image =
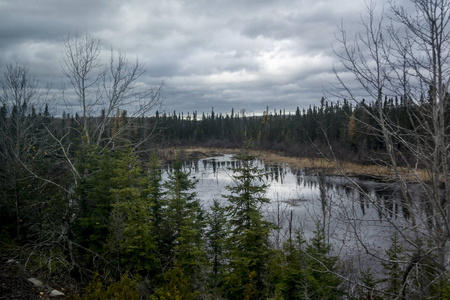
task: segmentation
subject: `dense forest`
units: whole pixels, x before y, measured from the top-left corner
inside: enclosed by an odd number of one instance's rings
[[[369,3],[367,19],[362,19],[362,33],[351,42],[342,27],[338,39],[342,47],[335,51],[343,67],[334,71],[340,88],[310,107],[299,107],[294,113],[266,107],[261,115],[246,115],[245,111],[224,113],[170,112],[162,111],[164,84],[151,87],[139,83],[146,70],[138,63],[130,63],[123,52],[111,50],[110,61],[101,64],[101,42],[93,36],[70,36],[65,40],[62,67],[68,89],[61,92],[43,88],[24,65],[13,63],[5,66],[0,82],[0,253],[2,259],[15,259],[26,269],[47,281],[63,286],[69,295],[85,299],[449,299],[450,175],[449,35],[450,5],[449,1],[413,0],[415,15],[390,2],[389,24],[375,18],[375,8]],[[294,227],[283,243],[274,243],[271,237],[276,227],[260,208],[273,200],[266,197],[266,171],[258,168],[250,152],[252,148],[271,150],[287,156],[327,159],[351,184],[345,188],[371,205],[380,206],[379,201],[340,167],[349,161],[365,165],[384,167],[393,191],[382,196],[385,204],[399,195],[404,215],[391,205],[379,210],[389,216],[376,224],[393,233],[381,254],[372,252],[353,214],[335,216],[348,223],[348,234],[358,245],[355,262],[365,253],[380,266],[378,274],[368,268],[358,268],[339,257],[330,241],[327,218],[337,211],[328,200],[327,190],[319,188],[323,205],[314,232],[303,232]],[[237,164],[229,169],[232,182],[227,188],[228,193],[205,208],[195,194],[196,180],[179,160],[161,161],[165,148],[200,146],[236,148]],[[52,114],[55,104],[68,109],[60,115]],[[163,164],[170,164],[170,172],[163,178]],[[393,22],[406,33],[394,30]],[[324,170],[316,170],[315,175],[323,176]]]
[[[246,116],[245,112],[237,113],[232,109],[230,113],[222,114],[215,114],[214,109],[209,113],[199,116],[196,112],[190,113],[157,113],[153,120],[160,125],[158,142],[178,145],[197,145],[202,144],[221,147],[239,147],[247,136],[255,142],[255,146],[267,150],[274,150],[289,156],[306,157],[321,157],[327,150],[329,144],[334,146],[334,153],[339,159],[354,160],[363,163],[370,161],[372,154],[385,147],[382,138],[377,138],[378,125],[375,116],[377,108],[375,103],[365,103],[364,99],[355,105],[345,99],[334,103],[321,98],[317,105],[287,113],[283,110],[264,110],[261,116]],[[408,116],[412,114],[414,110],[419,110],[424,103],[416,105],[412,102],[408,103],[402,99],[386,97],[382,105],[383,113],[400,126],[407,128],[412,128],[411,122]]]

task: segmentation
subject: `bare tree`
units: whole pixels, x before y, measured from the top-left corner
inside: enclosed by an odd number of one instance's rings
[[[40,89],[37,80],[29,74],[29,68],[16,63],[7,65],[0,81],[0,101],[1,105],[0,128],[0,173],[3,177],[1,181],[2,201],[0,205],[5,212],[10,211],[15,211],[16,238],[21,239],[21,228],[25,221],[23,211],[25,207],[25,201],[28,197],[25,187],[29,182],[31,176],[26,168],[32,168],[35,158],[39,157],[42,150],[43,137],[38,125],[41,123],[41,118],[45,105],[48,105],[49,95],[48,89]],[[9,204],[13,204],[14,208],[8,208]]]
[[[342,72],[336,71],[339,87],[335,95],[360,103],[363,96],[374,103],[375,110],[366,109],[366,113],[376,122],[376,126],[365,125],[384,143],[385,153],[378,162],[388,166],[401,191],[403,202],[410,214],[404,221],[409,224],[407,231],[397,228],[410,250],[411,256],[405,267],[403,286],[400,297],[406,297],[406,285],[414,269],[422,272],[418,285],[418,293],[424,296],[431,294],[431,285],[443,284],[448,273],[450,226],[450,186],[449,163],[450,156],[449,123],[449,98],[448,89],[450,81],[449,57],[450,53],[450,1],[442,0],[410,0],[414,11],[409,10],[390,1],[390,9],[379,19],[375,20],[375,11],[373,2],[368,7],[368,18],[363,19],[362,24],[363,31],[350,42],[342,26],[339,41],[342,47],[335,50],[342,63],[345,73],[351,73],[358,84],[356,88],[351,82],[343,79]],[[387,97],[400,97],[407,111],[411,127],[405,127],[388,117],[383,109],[382,98]],[[426,267],[434,273],[432,278],[425,273]]]
[[[77,103],[76,112],[81,114],[81,119],[77,120],[82,129],[82,134],[87,144],[100,145],[104,147],[112,144],[128,129],[134,125],[137,117],[144,116],[157,106],[162,104],[163,98],[163,84],[149,87],[140,81],[147,70],[137,59],[135,63],[130,63],[123,52],[111,49],[109,62],[104,65],[101,59],[101,40],[94,36],[86,34],[85,36],[68,36],[64,44],[65,48],[62,69],[73,89],[73,93]],[[125,110],[132,113],[127,115],[126,121],[116,131],[108,131],[115,117]],[[68,104],[72,98],[69,94],[66,98]],[[151,135],[147,134],[144,140]],[[153,132],[150,127],[149,133]]]

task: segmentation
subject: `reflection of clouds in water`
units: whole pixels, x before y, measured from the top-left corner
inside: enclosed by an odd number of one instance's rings
[[[288,230],[291,224],[294,231],[300,229],[304,234],[306,238],[312,237],[317,222],[321,222],[325,213],[327,220],[327,231],[335,253],[342,257],[351,258],[358,255],[361,248],[360,241],[379,255],[383,255],[384,249],[388,247],[390,235],[393,231],[392,225],[387,219],[393,219],[400,224],[405,214],[401,207],[401,201],[394,185],[377,183],[373,181],[352,179],[354,183],[341,176],[325,176],[321,180],[309,170],[294,170],[286,166],[266,165],[260,161],[255,161],[255,166],[265,170],[265,182],[268,186],[266,195],[271,201],[262,208],[268,220],[281,227],[278,231],[274,231],[273,236],[274,243],[278,246],[293,232]],[[230,154],[216,157],[203,159],[197,161],[184,163],[184,169],[191,171],[191,176],[198,180],[196,188],[197,196],[207,211],[215,198],[225,206],[228,201],[221,196],[230,192],[225,187],[233,184],[231,168],[236,168],[239,164]],[[167,172],[171,169],[167,166],[163,179],[167,178]],[[355,183],[360,186],[360,192],[355,187]],[[357,234],[359,242],[355,238]]]
[[[401,214],[399,207],[399,196],[391,186],[368,181],[356,180],[360,187],[362,192],[360,192],[354,188],[354,183],[341,176],[325,176],[321,181],[316,175],[311,175],[309,170],[293,170],[287,166],[267,165],[257,159],[255,166],[265,170],[265,182],[268,186],[266,195],[271,201],[269,208],[273,202],[279,201],[291,204],[296,207],[303,206],[315,206],[320,205],[321,193],[322,189],[322,199],[324,192],[328,199],[332,199],[334,205],[340,206],[352,206],[357,202],[358,212],[362,217],[366,215],[373,216],[373,211],[381,219],[388,215],[396,215]],[[239,162],[234,159],[232,155],[224,155],[191,162],[184,162],[183,167],[191,173],[191,177],[198,180],[196,190],[199,198],[207,208],[214,198],[220,199],[222,194],[229,194],[225,187],[233,184],[233,173],[230,169],[238,166]],[[167,179],[167,172],[170,172],[170,166],[165,166],[163,175],[163,179]],[[373,206],[375,198],[378,205]],[[379,211],[386,210],[386,214]]]

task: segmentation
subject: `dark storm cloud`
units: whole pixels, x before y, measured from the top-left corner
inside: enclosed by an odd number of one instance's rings
[[[42,0],[18,0],[0,1],[0,66],[17,61],[28,64],[32,73],[42,82],[59,87],[64,80],[61,70],[63,43],[68,34],[92,34],[102,39],[106,59],[110,47],[124,51],[132,62],[137,59],[147,67],[146,76],[141,78],[142,83],[148,85],[158,84],[162,80],[166,81],[165,104],[166,111],[205,111],[230,112],[232,107],[236,112],[244,108],[249,113],[263,111],[267,108],[294,111],[297,106],[304,107],[318,102],[323,94],[323,86],[333,80],[332,67],[337,62],[331,46],[335,41],[334,34],[342,18],[354,29],[359,13],[364,13],[364,4],[359,0],[333,1],[325,0],[269,1],[232,0],[164,1],[132,0],[128,1],[90,0],[72,1]]]

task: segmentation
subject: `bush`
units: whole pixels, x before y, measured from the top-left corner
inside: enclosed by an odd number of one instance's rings
[[[120,300],[124,299],[133,300],[139,300],[139,294],[137,285],[136,281],[129,278],[127,273],[125,273],[119,282],[115,282],[110,285],[105,289],[100,279],[96,275],[86,289],[86,294],[82,297],[78,299],[82,300]]]

